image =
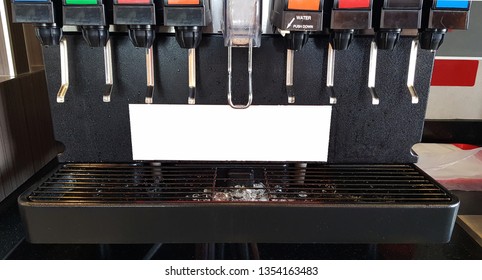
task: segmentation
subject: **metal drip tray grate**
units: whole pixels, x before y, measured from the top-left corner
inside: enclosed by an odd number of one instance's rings
[[[309,165],[271,165],[267,166],[255,165],[246,166],[240,165],[211,166],[203,164],[64,164],[27,197],[32,202],[119,203],[142,202],[150,203],[167,202],[252,202],[268,203],[273,202],[330,203],[403,203],[450,202],[451,198],[447,193],[412,166],[408,165],[373,166],[355,165],[346,166],[313,164]]]
[[[425,174],[412,165],[346,165],[283,163],[268,164],[256,163],[203,163],[158,162],[154,163],[108,164],[63,164],[23,194],[19,199],[20,211],[27,230],[27,238],[33,243],[148,243],[171,242],[249,242],[397,243],[446,242],[450,239],[459,204],[458,200]]]

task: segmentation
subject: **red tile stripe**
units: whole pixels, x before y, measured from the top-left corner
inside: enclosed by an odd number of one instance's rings
[[[433,74],[432,79],[432,86],[451,86],[472,87],[475,85],[478,71],[479,61],[475,60],[454,60],[436,59],[435,61]]]

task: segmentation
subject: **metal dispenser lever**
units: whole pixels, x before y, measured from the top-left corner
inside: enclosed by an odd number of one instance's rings
[[[411,100],[412,104],[419,104],[419,98],[416,90],[414,85],[416,72],[418,49],[419,44],[417,40],[412,41],[410,56],[408,73],[407,84],[408,90],[411,96]],[[375,87],[376,77],[377,55],[377,51],[378,47],[374,40],[371,44],[370,61],[369,72],[368,85],[369,91],[372,97],[372,105],[379,105],[379,98],[376,92]]]
[[[196,50],[195,48],[192,48],[188,49],[188,69],[189,87],[189,91],[188,104],[194,105],[196,100]]]
[[[223,32],[225,44],[228,48],[228,85],[227,94],[228,104],[235,109],[246,109],[252,104],[253,98],[253,85],[252,81],[253,63],[252,57],[253,47],[259,47],[261,44],[261,11],[260,0],[225,0],[224,4],[225,14],[225,24]],[[244,105],[235,105],[232,99],[232,47],[248,47],[248,102]]]
[[[105,74],[106,90],[103,95],[103,101],[106,102],[110,102],[111,98],[112,91],[113,85],[113,69],[112,64],[113,66],[112,57],[111,40],[108,40],[105,46],[104,47],[104,58]]]
[[[287,51],[286,76],[286,88],[288,99],[288,103],[293,104],[295,103],[295,95],[293,89],[293,78],[294,58],[295,50],[289,49]]]
[[[414,85],[415,81],[416,69],[417,62],[418,48],[419,44],[418,40],[413,40],[412,42],[411,49],[409,65],[408,74],[407,85],[411,98],[412,104],[418,104],[419,102],[419,98],[416,90]]]
[[[150,48],[146,49],[146,66],[147,86],[147,91],[145,99],[145,103],[147,104],[151,104],[153,103],[154,83],[154,62],[153,51],[153,47],[151,46]]]
[[[69,84],[69,74],[68,57],[67,42],[66,38],[62,38],[59,44],[60,48],[60,53],[61,75],[61,86],[57,94],[57,102],[60,103],[64,103],[65,99],[65,96],[68,90]]]
[[[376,80],[377,58],[378,48],[376,42],[377,41],[372,41],[371,44],[370,54],[369,69],[368,84],[368,88],[372,98],[372,104],[375,105],[379,105],[380,101],[375,88]]]
[[[252,103],[253,98],[252,75],[252,51],[253,45],[252,40],[250,40],[248,50],[248,77],[249,81],[248,82],[248,90],[249,92],[248,97],[248,101],[246,105],[235,105],[232,100],[232,47],[228,45],[228,90],[227,97],[229,105],[233,108],[238,109],[245,109],[249,107]]]
[[[337,99],[334,92],[334,86],[335,68],[335,64],[336,54],[334,49],[333,48],[331,43],[329,43],[328,50],[327,71],[327,80],[326,87],[327,85],[327,90],[330,96],[330,104],[334,104],[333,105],[337,103]]]

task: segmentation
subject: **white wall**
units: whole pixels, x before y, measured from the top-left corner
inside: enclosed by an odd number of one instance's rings
[[[476,83],[474,87],[458,87],[436,86],[431,87],[426,118],[427,119],[477,119],[482,120],[482,59],[480,59]]]

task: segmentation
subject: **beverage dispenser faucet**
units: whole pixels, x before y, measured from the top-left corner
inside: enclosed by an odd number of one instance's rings
[[[271,17],[271,21],[278,31],[285,39],[287,51],[286,76],[286,91],[288,98],[288,103],[292,104],[295,103],[295,96],[293,87],[294,65],[294,56],[295,52],[301,50],[308,41],[310,32],[322,31],[323,25],[323,0],[275,0]]]
[[[174,26],[176,35],[176,39],[181,48],[188,49],[188,68],[189,90],[188,104],[195,104],[196,92],[196,49],[200,44],[202,37],[202,27],[207,25],[211,22],[210,1],[208,0],[164,0],[164,26]]]
[[[381,1],[376,1],[374,9],[375,11],[373,24],[376,34],[376,41],[379,49],[390,50],[394,49],[399,40],[401,32],[405,29],[416,30],[420,29],[421,25],[422,15],[423,0],[385,0]]]
[[[224,0],[224,16],[223,33],[225,46],[228,46],[228,84],[227,95],[228,103],[232,108],[239,109],[247,109],[252,103],[253,97],[252,70],[253,72],[252,61],[252,57],[253,47],[259,47],[261,44],[261,0]],[[232,47],[248,47],[248,90],[249,92],[247,105],[234,105],[232,98]]]
[[[63,0],[63,21],[64,25],[80,26],[84,38],[90,47],[103,47],[104,51],[104,61],[106,90],[103,94],[103,102],[110,102],[113,85],[112,56],[111,43],[109,39],[109,23],[111,20],[111,13],[107,13],[106,0]]]
[[[430,50],[434,52],[438,50],[442,44],[445,36],[448,30],[467,30],[469,25],[469,20],[471,1],[464,1],[460,0],[456,1],[442,0],[424,0],[422,27],[419,35],[420,45],[422,49]]]
[[[372,28],[372,4],[373,0],[335,0],[329,1],[324,6],[333,5],[324,9],[328,11],[331,7],[330,32],[330,44],[328,47],[328,58],[327,81],[326,85],[330,98],[330,104],[337,104],[337,99],[334,90],[335,66],[336,50],[347,50],[352,42],[355,30],[366,30]],[[372,97],[372,104],[376,105],[380,103],[374,87],[376,64],[376,45],[372,44],[371,47],[369,75],[369,90]]]
[[[400,35],[403,29],[419,30],[421,26],[423,1],[424,0],[386,0],[375,2],[374,28],[376,33],[376,46],[378,49],[389,50],[393,50],[399,41]],[[407,88],[410,95],[412,104],[418,104],[419,98],[414,85],[415,79],[417,61],[418,49],[419,43],[417,39],[413,39],[411,47],[407,83]],[[372,84],[374,91],[374,80]]]
[[[60,1],[46,0],[12,0],[12,7],[13,23],[30,23],[34,25],[36,36],[43,46],[50,46],[59,45],[60,49],[61,79],[61,85],[57,95],[57,102],[61,103],[63,102],[69,86],[68,63],[67,41],[62,37],[62,6]]]
[[[145,103],[149,104],[153,103],[154,84],[154,62],[153,45],[155,38],[158,9],[155,8],[160,8],[161,4],[154,5],[154,0],[114,0],[114,24],[119,25],[127,25],[128,29],[129,38],[135,47],[144,48],[146,49],[146,61],[147,91],[145,99]]]

